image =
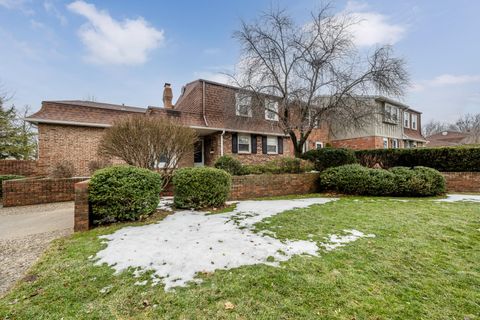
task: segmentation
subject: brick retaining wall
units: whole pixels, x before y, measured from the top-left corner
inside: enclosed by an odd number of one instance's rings
[[[233,176],[232,180],[232,188],[230,196],[230,200],[237,200],[263,197],[299,194],[313,193],[317,191],[317,187],[316,182],[318,178],[318,173],[304,173],[302,174],[282,174],[260,175]]]
[[[447,188],[448,192],[471,192],[480,193],[480,172],[442,172],[442,174],[445,178],[447,183]]]
[[[47,203],[69,201],[73,201],[75,198],[74,187],[75,183],[89,179],[85,177],[74,177],[76,178],[53,179],[46,178],[40,179],[31,179],[11,180],[3,181],[2,187],[3,189],[3,206],[5,207],[20,206]]]
[[[6,175],[10,174],[15,175],[32,176],[37,174],[37,161],[33,160],[0,160],[0,175]]]

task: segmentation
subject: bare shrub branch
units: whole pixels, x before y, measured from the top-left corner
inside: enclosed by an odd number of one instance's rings
[[[106,131],[99,146],[99,155],[106,157],[116,157],[121,159],[127,163],[127,164],[161,172],[164,179],[164,187],[170,180],[172,172],[178,165],[182,158],[193,150],[193,145],[197,138],[196,132],[192,129],[183,126],[167,119],[160,118],[146,117],[142,115],[134,115],[115,122],[113,126]]]

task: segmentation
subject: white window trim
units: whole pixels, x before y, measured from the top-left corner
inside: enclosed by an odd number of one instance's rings
[[[384,116],[386,121],[388,122],[395,123],[399,123],[400,119],[400,110],[397,106],[386,103],[384,106]]]
[[[413,130],[417,130],[417,128],[418,116],[416,114],[412,114],[411,123],[411,127]]]
[[[278,137],[274,136],[267,136],[267,154],[278,154]],[[271,146],[274,144],[269,144],[269,140],[271,140],[275,141],[274,143],[276,150],[275,152],[268,151],[268,147],[269,145]]]
[[[410,113],[406,112],[404,112],[404,115],[403,124],[405,128],[410,128]]]
[[[388,149],[388,138],[383,138],[383,147],[384,149]]]
[[[244,154],[248,154],[251,153],[252,146],[251,145],[251,135],[247,134],[238,134],[237,139],[237,149],[238,153]],[[241,151],[240,148],[240,138],[242,137],[246,137],[248,141],[248,151]]]
[[[265,99],[265,119],[271,121],[279,121],[278,112],[278,102],[270,99]],[[274,112],[274,115],[273,119],[269,117],[269,112]],[[270,108],[273,104],[274,108]]]
[[[251,96],[249,96],[245,94],[237,92],[235,95],[235,111],[237,116],[248,117],[252,117],[252,115]],[[247,115],[243,114],[240,113],[240,107],[244,105],[246,105],[250,108],[248,108],[248,113]]]
[[[399,148],[399,143],[398,139],[392,139],[392,148],[397,149]]]
[[[318,149],[325,148],[324,147],[323,142],[321,142],[317,141],[316,143],[315,141],[315,148]],[[319,147],[320,145],[320,148]]]

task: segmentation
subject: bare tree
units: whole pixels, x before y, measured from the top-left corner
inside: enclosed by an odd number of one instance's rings
[[[182,158],[193,150],[193,144],[197,139],[196,132],[192,129],[181,125],[167,119],[148,117],[141,115],[135,115],[116,121],[112,127],[107,130],[103,137],[99,146],[99,155],[106,157],[116,157],[121,159],[130,165],[136,166],[153,170],[157,170],[162,173],[164,186],[166,186],[170,180],[172,172],[177,166],[179,162]]]
[[[452,130],[452,125],[447,123],[445,123],[438,121],[432,120],[427,123],[423,125],[422,124],[423,135],[427,137],[432,135],[438,133],[448,130]]]
[[[318,123],[331,118],[349,125],[357,125],[364,116],[366,101],[360,96],[371,93],[398,96],[402,95],[408,82],[408,76],[402,59],[392,57],[392,48],[388,46],[379,47],[369,56],[362,58],[354,44],[351,28],[357,22],[349,14],[331,14],[331,7],[327,5],[311,15],[311,21],[304,25],[297,25],[285,10],[272,10],[251,23],[242,22],[241,28],[233,34],[242,46],[242,56],[237,69],[231,76],[234,82],[245,91],[253,94],[259,103],[252,107],[265,108],[265,97],[272,96],[277,97],[278,108],[268,109],[278,115],[279,126],[292,140],[296,155],[299,156],[308,137]]]

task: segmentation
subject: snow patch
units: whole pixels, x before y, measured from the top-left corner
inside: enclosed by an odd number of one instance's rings
[[[314,241],[281,241],[272,237],[273,232],[254,233],[252,229],[254,224],[266,218],[291,209],[302,208],[337,200],[333,198],[313,198],[307,199],[252,201],[240,201],[232,212],[209,215],[204,212],[187,210],[178,212],[155,224],[136,227],[125,227],[112,234],[101,236],[102,239],[108,240],[106,248],[97,253],[97,266],[106,263],[119,273],[130,268],[135,268],[134,275],[138,277],[147,270],[153,270],[152,285],[163,282],[166,290],[179,286],[184,286],[190,281],[201,283],[201,279],[194,277],[199,273],[209,273],[219,269],[230,269],[246,265],[263,264],[278,266],[279,262],[289,260],[292,256],[302,254],[317,255],[318,247]],[[344,244],[364,236],[360,231],[348,230],[351,234],[348,241],[340,237],[330,239],[331,244],[337,243]]]
[[[373,238],[376,236],[373,234],[365,234],[357,230],[353,229],[347,230],[342,230],[348,234],[342,236],[334,234],[326,238],[327,242],[325,243],[321,243],[321,246],[327,251],[331,251],[338,248],[338,247],[342,247],[346,244],[357,240],[361,238]]]
[[[435,200],[435,201],[442,202],[480,202],[480,195],[473,195],[455,194],[446,195],[448,196],[446,197],[448,198]]]
[[[157,209],[165,211],[173,211],[173,197],[162,197],[159,202]]]

